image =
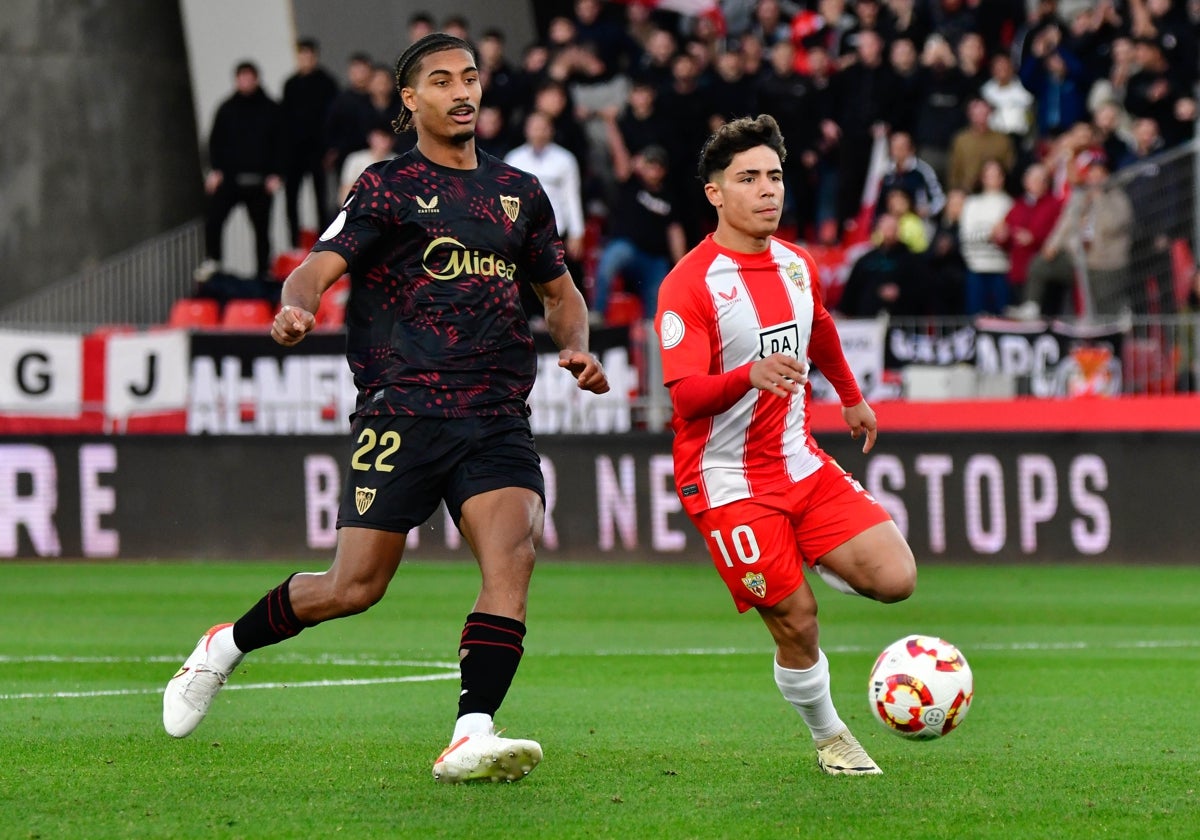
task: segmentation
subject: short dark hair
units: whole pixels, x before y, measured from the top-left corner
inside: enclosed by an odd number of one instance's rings
[[[759,146],[767,146],[776,152],[782,163],[786,158],[786,150],[782,133],[774,117],[761,113],[758,117],[743,117],[725,124],[715,131],[704,144],[699,158],[698,173],[701,181],[706,183],[712,180],[713,175],[726,169],[737,154]]]
[[[297,50],[307,50],[315,53],[319,52],[319,43],[317,39],[308,37],[297,40],[296,45]]]
[[[258,67],[254,62],[248,60],[244,60],[237,63],[235,70],[235,76],[245,72],[252,72],[258,78],[260,74]]]
[[[629,74],[630,88],[639,88],[648,89],[653,92],[657,93],[658,86],[655,80],[649,74],[636,72]]]
[[[546,77],[537,82],[534,92],[535,96],[545,91],[552,90],[567,94],[568,90],[565,84],[560,80],[550,77]]]
[[[391,134],[393,130],[392,121],[382,117],[371,120],[368,126],[368,134],[376,132],[383,132]]]
[[[395,76],[397,91],[414,86],[421,62],[426,55],[451,50],[460,49],[469,53],[474,61],[478,62],[478,54],[471,43],[458,37],[440,32],[435,32],[422,37],[407,48],[396,61]],[[396,133],[402,133],[411,127],[413,113],[401,102],[401,110],[399,115],[393,122],[393,128]]]

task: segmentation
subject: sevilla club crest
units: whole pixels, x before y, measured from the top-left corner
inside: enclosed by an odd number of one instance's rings
[[[502,208],[505,213],[510,220],[515,223],[519,214],[521,201],[519,197],[501,195],[500,200]]]
[[[359,515],[364,515],[375,499],[377,489],[355,486],[355,505]]]

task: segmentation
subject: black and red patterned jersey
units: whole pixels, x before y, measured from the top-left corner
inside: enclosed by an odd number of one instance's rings
[[[346,312],[347,355],[359,393],[356,414],[401,414],[454,417],[472,415],[525,414],[537,367],[532,335],[519,299],[519,282],[546,283],[565,273],[563,251],[551,206],[535,177],[479,150],[477,168],[463,171],[434,164],[415,149],[393,160],[371,165],[359,178],[340,213],[312,250],[336,252],[347,261],[352,285]]]

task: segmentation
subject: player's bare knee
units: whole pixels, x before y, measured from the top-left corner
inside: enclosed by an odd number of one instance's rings
[[[912,595],[915,589],[917,576],[915,563],[910,552],[898,558],[893,562],[888,564],[886,573],[880,576],[879,586],[874,594],[876,599],[884,603],[894,603],[905,600]]]

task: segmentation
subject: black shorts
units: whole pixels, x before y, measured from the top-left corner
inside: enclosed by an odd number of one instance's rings
[[[443,499],[456,525],[460,521],[462,504],[473,496],[500,488],[521,487],[533,490],[545,501],[544,479],[527,417],[506,415],[454,418],[386,415],[357,417],[352,428],[354,443],[336,526],[349,526],[404,533],[428,520]]]

